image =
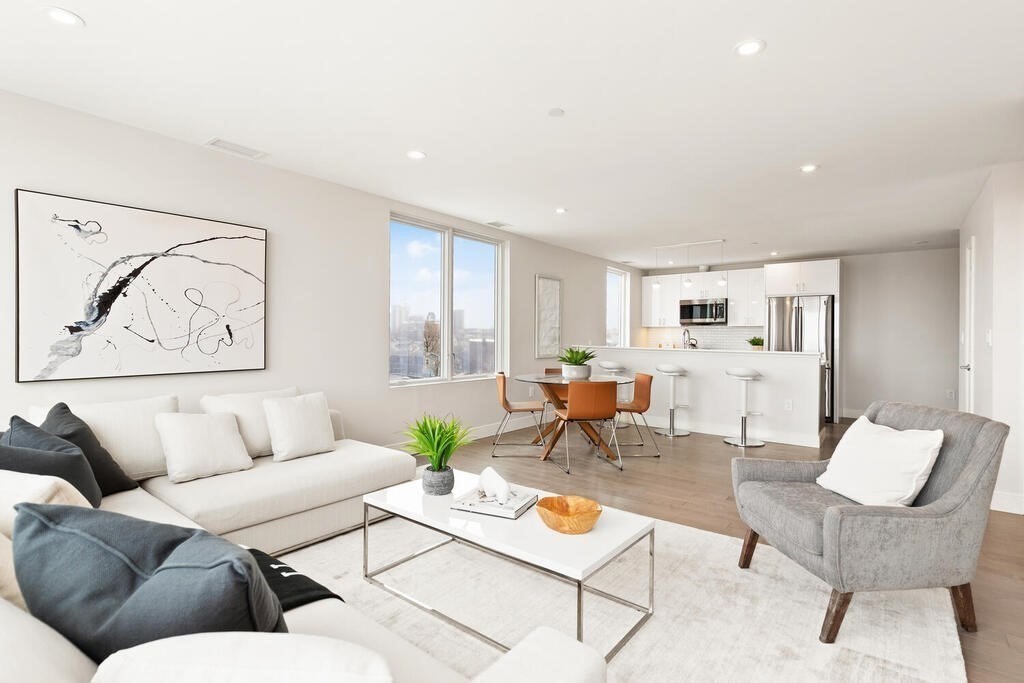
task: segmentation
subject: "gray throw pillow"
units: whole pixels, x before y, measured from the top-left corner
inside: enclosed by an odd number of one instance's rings
[[[118,650],[163,638],[194,633],[222,631],[287,631],[280,605],[249,551],[203,530],[154,523],[114,513],[71,506],[21,503],[17,505],[13,539],[15,573],[29,612],[62,634],[98,663]]]
[[[102,499],[102,493],[87,459],[79,447],[65,440],[46,432],[17,416],[11,416],[9,430],[0,436],[0,468],[31,474],[55,476],[64,479],[76,487],[94,507],[99,507]]]
[[[85,456],[92,470],[103,496],[136,488],[138,484],[126,474],[100,442],[88,424],[72,412],[65,403],[58,403],[51,408],[40,426],[41,430],[65,440],[79,447]]]

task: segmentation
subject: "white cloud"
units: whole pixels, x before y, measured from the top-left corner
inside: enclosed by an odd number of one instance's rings
[[[408,243],[406,247],[407,254],[413,258],[420,258],[438,252],[438,246],[419,240],[413,240]]]
[[[415,280],[420,283],[431,283],[439,281],[439,271],[423,267],[416,272]]]

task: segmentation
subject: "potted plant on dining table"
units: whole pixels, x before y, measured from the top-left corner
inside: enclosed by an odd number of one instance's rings
[[[472,441],[470,430],[454,417],[445,419],[425,414],[414,422],[405,433],[411,440],[406,448],[409,452],[427,457],[429,464],[422,474],[422,485],[425,493],[429,495],[446,495],[452,492],[454,485],[454,471],[448,464],[451,458],[458,449]]]
[[[587,363],[596,357],[596,353],[592,350],[581,347],[567,347],[558,358],[562,365],[562,376],[567,379],[574,380],[587,380],[591,375],[592,368]]]

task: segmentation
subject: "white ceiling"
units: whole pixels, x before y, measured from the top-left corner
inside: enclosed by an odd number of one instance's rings
[[[515,232],[612,259],[655,267],[654,245],[725,238],[725,262],[766,260],[774,249],[781,259],[826,254],[892,250],[955,245],[955,232],[993,164],[1024,159],[1024,3],[1020,0],[821,0],[785,1],[437,0],[425,1],[201,0],[162,1],[49,0],[83,15],[88,28],[72,29],[50,23],[37,0],[7,0],[0,5],[0,87],[198,144],[216,136],[266,151],[264,162],[480,222],[503,221]],[[766,40],[768,49],[754,58],[738,58],[731,46],[748,36]],[[821,164],[819,173],[804,176],[797,168],[808,160]],[[410,148],[427,151],[428,159],[414,163],[404,156]],[[552,106],[566,109],[563,119],[546,115]]]

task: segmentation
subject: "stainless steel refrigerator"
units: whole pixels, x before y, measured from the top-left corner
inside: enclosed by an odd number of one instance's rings
[[[825,422],[835,422],[835,321],[834,316],[835,296],[802,296],[770,297],[767,301],[766,332],[767,351],[793,351],[816,352],[821,354],[822,366],[821,415]]]

